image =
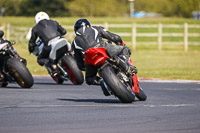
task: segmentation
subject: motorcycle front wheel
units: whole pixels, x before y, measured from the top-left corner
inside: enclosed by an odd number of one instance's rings
[[[69,78],[73,84],[77,85],[81,85],[84,81],[83,73],[82,72],[78,67],[75,59],[70,55],[67,55],[63,57],[61,65],[64,69],[65,70],[66,70],[69,75]]]
[[[34,82],[33,78],[31,74],[25,65],[20,61],[14,58],[9,58],[6,63],[6,67],[10,75],[14,77],[15,81],[23,88],[31,88]]]
[[[146,101],[147,97],[147,96],[141,87],[139,87],[139,94],[136,95],[137,98],[141,101]]]
[[[64,81],[64,80],[63,77],[62,79],[60,75],[54,76],[51,75],[52,79],[58,84],[62,84]]]
[[[100,72],[101,77],[102,77],[111,90],[114,95],[119,98],[119,100],[123,103],[132,103],[135,99],[135,95],[129,90],[127,88],[118,78],[116,74],[111,66],[107,65],[108,66],[104,66],[103,68]]]

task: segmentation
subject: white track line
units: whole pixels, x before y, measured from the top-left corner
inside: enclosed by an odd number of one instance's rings
[[[80,104],[64,105],[59,105],[53,104],[51,105],[24,105],[8,106],[4,106],[4,108],[44,108],[51,107],[49,108],[60,107],[117,107],[121,108],[134,107],[147,107],[151,108],[160,107],[191,107],[198,106],[200,105],[192,104],[174,104],[160,105],[144,104],[140,105],[136,104],[138,105],[134,104]]]

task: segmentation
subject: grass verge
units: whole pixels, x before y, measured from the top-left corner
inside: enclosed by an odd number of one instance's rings
[[[190,49],[187,53],[183,51],[183,46],[169,46],[165,46],[162,51],[158,51],[156,46],[155,45],[151,46],[148,46],[148,48],[145,44],[144,46],[138,46],[138,48],[136,51],[132,51],[132,53],[131,57],[134,63],[134,64],[138,69],[138,76],[141,78],[149,78],[170,79],[174,79],[195,80],[200,80],[200,59],[199,61],[200,54],[200,50],[196,48],[191,46],[188,48]],[[45,68],[38,65],[36,59],[37,58],[33,55],[28,53],[28,49],[27,44],[23,44],[25,45],[18,45],[14,46],[22,57],[26,58],[28,62],[28,67],[32,74],[35,75],[48,75],[48,74]]]

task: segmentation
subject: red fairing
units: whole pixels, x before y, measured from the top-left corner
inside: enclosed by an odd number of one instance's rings
[[[133,80],[134,86],[132,86],[132,89],[133,91],[136,95],[139,94],[139,82],[137,76],[137,74],[133,75]],[[129,64],[133,65],[133,63],[131,59],[129,59]]]
[[[121,45],[123,46],[125,44],[122,40],[122,44]]]
[[[85,53],[85,64],[90,65],[92,65],[98,67],[104,64],[104,63],[107,57],[108,58],[109,58],[107,54],[106,53],[106,49],[102,47],[98,47],[100,48],[89,48]]]
[[[133,82],[134,86],[133,84],[132,88],[133,91],[136,95],[139,94],[139,80],[138,82],[137,74],[133,75]],[[131,59],[129,59],[129,64],[133,65],[133,63]],[[123,46],[125,44],[122,40],[122,44],[121,45]]]

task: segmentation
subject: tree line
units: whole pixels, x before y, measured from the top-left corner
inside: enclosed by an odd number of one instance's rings
[[[127,0],[0,0],[0,7],[1,15],[4,16],[33,16],[39,11],[44,11],[48,13],[49,15],[57,17],[58,16],[70,17],[71,16],[77,16],[81,17],[88,16],[94,17],[98,16],[102,17],[106,16],[115,17],[127,16],[129,14],[130,10],[130,2]],[[192,11],[199,11],[200,9],[200,0],[135,0],[134,3],[134,8],[136,12],[142,11],[160,13],[168,17],[185,17],[187,18],[192,17]]]

